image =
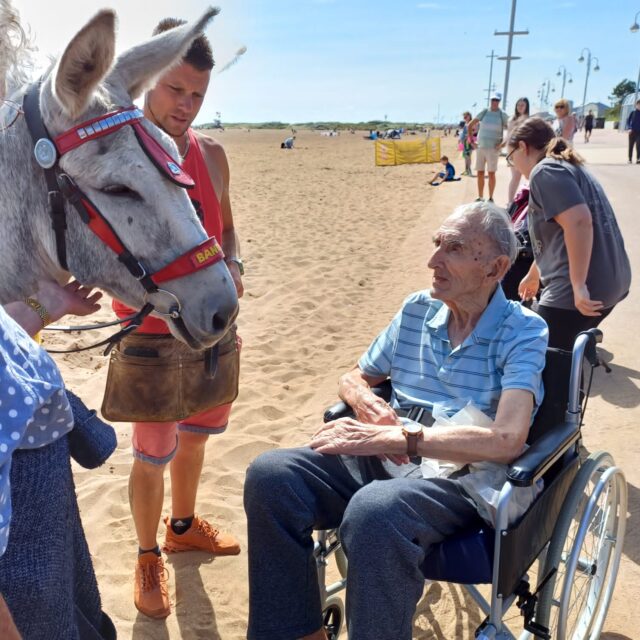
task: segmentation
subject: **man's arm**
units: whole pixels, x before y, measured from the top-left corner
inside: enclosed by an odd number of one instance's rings
[[[241,258],[239,242],[234,225],[229,193],[230,177],[230,171],[227,157],[222,145],[208,136],[198,135],[198,139],[206,162],[210,178],[220,202],[222,217],[222,237],[220,241],[227,262],[227,266],[233,278],[238,293],[238,297],[242,297],[244,290],[239,265],[231,260],[231,258]]]
[[[382,398],[375,395],[371,389],[385,380],[387,376],[371,376],[364,373],[357,365],[355,368],[342,376],[339,381],[338,394],[341,399],[351,407],[359,420],[365,423],[391,425],[401,424],[395,412]]]
[[[436,427],[424,429],[424,438],[418,445],[418,456],[454,461],[466,464],[481,461],[492,461],[502,463],[512,463],[522,452],[528,435],[533,404],[533,396],[530,391],[519,389],[507,389],[501,395],[495,419],[489,427],[468,426]],[[320,453],[370,456],[382,454],[400,456],[407,453],[407,442],[400,426],[386,426],[366,424],[348,418],[328,423],[315,433],[309,445]]]

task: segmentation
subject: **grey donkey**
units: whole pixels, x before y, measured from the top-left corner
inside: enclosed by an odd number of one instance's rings
[[[34,292],[38,281],[46,278],[64,282],[72,275],[84,285],[99,287],[132,307],[141,308],[145,300],[143,287],[105,244],[90,231],[70,205],[66,204],[68,228],[66,234],[68,272],[60,265],[48,210],[48,193],[43,171],[34,158],[33,143],[20,107],[25,93],[29,64],[29,45],[17,13],[8,0],[0,0],[0,105],[5,98],[0,121],[0,304],[19,299]],[[207,237],[185,190],[171,183],[156,169],[139,144],[131,126],[125,126],[108,136],[90,141],[60,157],[60,167],[94,203],[131,252],[153,273],[205,241]],[[209,8],[199,20],[165,32],[115,56],[116,14],[110,10],[99,11],[71,40],[64,51],[43,76],[39,99],[43,123],[54,138],[72,127],[120,108],[129,106],[168,69],[179,63],[194,38],[199,35],[218,10]],[[161,285],[182,304],[182,319],[197,349],[212,346],[224,335],[237,313],[238,302],[234,284],[223,260],[212,265]],[[178,151],[172,140],[146,119],[141,122],[148,133],[179,163]],[[160,311],[169,296],[147,297]],[[168,326],[178,339],[182,335],[171,320]]]

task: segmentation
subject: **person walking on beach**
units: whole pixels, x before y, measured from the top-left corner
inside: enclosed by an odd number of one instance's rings
[[[471,157],[475,144],[473,141],[473,132],[469,133],[469,129],[468,125],[472,119],[472,114],[468,111],[463,112],[463,125],[459,135],[459,144],[465,164],[465,168],[462,175],[472,176],[471,163]]]
[[[476,125],[480,125],[477,141],[476,162],[478,194],[478,201],[483,201],[485,181],[485,167],[488,173],[489,193],[488,201],[492,202],[496,184],[496,174],[500,150],[503,145],[503,132],[508,123],[508,115],[500,109],[501,93],[494,93],[490,99],[490,108],[482,110],[468,125],[468,129],[471,133]]]
[[[530,107],[529,100],[525,97],[521,97],[516,103],[514,115],[509,120],[507,128],[507,140],[517,126],[521,125],[530,115]],[[522,175],[514,166],[510,167],[511,175],[508,191],[508,206],[512,203],[517,192]]]
[[[632,163],[633,149],[635,145],[636,151],[636,164],[640,164],[640,100],[638,100],[635,106],[635,110],[632,111],[627,120],[627,125],[629,137],[628,158],[629,165]]]
[[[623,239],[613,209],[601,186],[583,166],[583,162],[564,138],[556,137],[550,125],[540,118],[530,118],[515,130],[508,141],[509,151],[507,162],[515,165],[530,182],[528,225],[535,262],[518,287],[521,300],[533,300],[533,309],[546,320],[549,328],[549,347],[570,350],[578,333],[598,325],[630,291],[631,270]],[[539,301],[535,299],[541,284],[545,285]]]
[[[157,537],[163,502],[165,466],[170,463],[172,513],[170,518],[165,518],[166,534],[163,550],[167,553],[194,550],[206,551],[215,555],[235,555],[241,551],[238,542],[195,514],[195,501],[204,460],[205,448],[209,435],[222,433],[226,428],[231,408],[229,403],[177,422],[134,422],[132,440],[134,457],[129,484],[130,504],[138,538],[139,550],[135,571],[134,602],[140,612],[152,618],[165,618],[171,611],[167,588],[167,579]],[[243,294],[243,268],[229,198],[229,165],[223,147],[213,139],[190,128],[202,105],[209,83],[214,62],[210,44],[206,36],[200,36],[192,44],[180,64],[160,78],[155,87],[146,94],[144,109],[145,116],[172,137],[183,160],[182,168],[196,181],[190,195],[207,233],[219,239],[239,296]],[[160,319],[148,316],[137,333],[169,335],[168,326]],[[155,29],[154,36],[183,24],[183,20],[165,19]],[[120,317],[128,315],[130,310],[117,300],[113,308]]]
[[[588,114],[584,119],[584,139],[585,143],[589,143],[594,123],[594,118],[593,111],[589,110]]]

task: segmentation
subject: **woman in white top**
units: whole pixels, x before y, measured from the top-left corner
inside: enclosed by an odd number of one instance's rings
[[[507,139],[510,139],[511,134],[515,129],[519,125],[529,117],[530,108],[529,101],[526,97],[522,97],[516,102],[514,115],[509,120],[507,127]],[[511,166],[511,178],[508,190],[508,204],[512,203],[515,197],[522,175],[516,167]]]
[[[577,124],[575,116],[570,113],[570,107],[569,102],[565,99],[560,99],[555,103],[554,108],[557,120],[554,127],[556,135],[565,139],[572,147],[573,143],[573,139],[577,129]]]

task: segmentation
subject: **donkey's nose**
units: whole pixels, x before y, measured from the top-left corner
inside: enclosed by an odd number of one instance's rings
[[[230,317],[228,314],[218,313],[213,314],[212,326],[214,333],[225,333],[230,324]]]

